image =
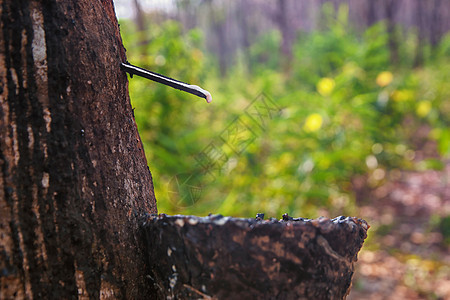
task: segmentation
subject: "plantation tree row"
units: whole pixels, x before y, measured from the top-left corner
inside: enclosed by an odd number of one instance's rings
[[[263,1],[257,0],[223,1],[225,0],[205,1],[200,5],[195,1],[187,0],[173,0],[173,4],[167,4],[166,16],[160,19],[172,18],[181,22],[185,30],[199,27],[205,30],[208,49],[217,55],[222,74],[226,73],[227,68],[235,62],[238,53],[242,53],[247,56],[251,45],[263,34],[275,29],[279,30],[281,35],[280,50],[285,58],[290,59],[292,52],[292,47],[299,32],[309,32],[326,27],[326,16],[336,16],[342,3],[348,6],[348,19],[351,30],[362,32],[367,28],[381,20],[386,20],[387,30],[389,34],[389,47],[392,53],[391,58],[394,63],[398,62],[398,45],[405,38],[394,30],[398,24],[404,29],[414,29],[419,38],[416,48],[416,65],[423,62],[423,46],[428,43],[435,47],[450,28],[450,7],[447,0],[381,0],[377,1],[369,0],[304,0],[300,1],[292,0]],[[143,6],[139,1],[135,0],[136,21],[140,29],[145,29],[145,18],[143,14]]]

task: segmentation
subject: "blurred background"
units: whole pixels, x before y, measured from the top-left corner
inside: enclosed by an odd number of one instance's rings
[[[129,63],[208,89],[214,98],[211,104],[199,98],[138,77],[130,80],[130,93],[135,116],[153,177],[159,213],[204,215],[217,213],[239,217],[253,217],[261,211],[268,217],[281,218],[283,212],[295,217],[315,218],[348,215],[363,218],[371,225],[368,237],[360,254],[350,299],[450,299],[450,0],[333,0],[273,0],[174,0],[170,1],[116,0],[115,4]]]

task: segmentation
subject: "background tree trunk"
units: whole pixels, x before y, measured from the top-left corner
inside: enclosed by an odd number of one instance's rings
[[[395,26],[395,15],[398,10],[398,0],[385,0],[384,5],[384,10],[387,23],[388,43],[390,51],[390,58],[391,62],[395,65],[399,62],[398,45],[398,39]]]
[[[426,22],[424,14],[424,5],[422,1],[417,1],[416,6],[416,12],[415,10],[418,34],[415,57],[414,60],[414,67],[418,67],[424,64],[424,51],[425,37],[426,33],[425,32]]]
[[[290,22],[290,9],[288,1],[284,0],[278,0],[277,2],[278,10],[275,16],[275,21],[278,26],[282,36],[281,47],[281,53],[283,69],[288,70],[290,69],[292,54],[292,46],[295,35],[292,34],[292,30]]]
[[[143,31],[147,28],[145,20],[145,14],[140,4],[139,0],[134,0],[133,3],[134,8],[135,12],[135,24],[136,22],[138,32],[142,32]]]
[[[0,0],[0,141],[0,299],[23,298],[56,299],[83,298],[120,298],[137,299],[148,292],[146,265],[138,232],[138,216],[146,212],[157,212],[152,181],[134,119],[129,99],[126,74],[120,70],[119,64],[126,59],[119,32],[112,1],[89,0],[55,1],[34,1]]]

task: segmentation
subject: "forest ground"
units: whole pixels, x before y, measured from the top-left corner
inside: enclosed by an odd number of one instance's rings
[[[397,171],[389,177],[394,179],[387,181],[382,185],[370,190],[362,189],[358,192],[366,194],[364,199],[368,199],[363,203],[359,203],[359,216],[365,216],[369,223],[373,220],[376,229],[369,237],[359,255],[351,293],[347,299],[450,299],[450,246],[448,238],[450,209],[450,161],[446,160],[443,170],[404,171]],[[418,160],[428,157],[433,156],[435,148],[433,144],[425,144],[416,155]],[[362,187],[365,179],[361,178]]]

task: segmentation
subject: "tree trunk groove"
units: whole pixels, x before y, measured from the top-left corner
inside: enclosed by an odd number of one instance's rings
[[[138,299],[149,293],[146,274],[146,261],[138,228],[138,218],[144,213],[156,213],[156,205],[152,181],[134,119],[129,99],[126,74],[120,70],[120,63],[126,59],[112,2],[96,0],[36,1],[0,0],[0,270],[0,299],[33,298],[40,299],[79,299],[119,298]]]

